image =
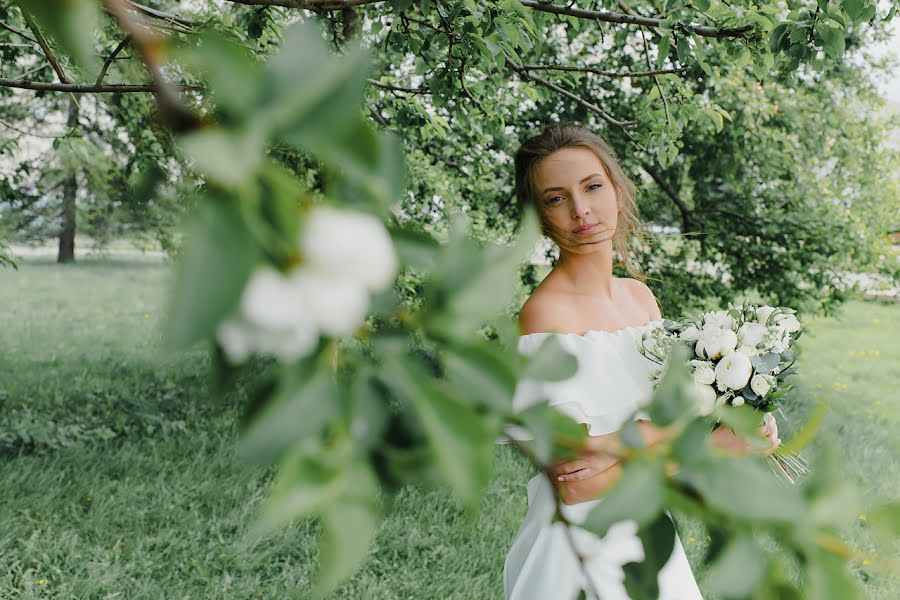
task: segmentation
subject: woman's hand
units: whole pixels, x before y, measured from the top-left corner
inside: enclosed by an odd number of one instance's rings
[[[622,465],[618,460],[615,464],[603,471],[584,478],[561,481],[553,479],[553,483],[563,503],[570,505],[597,499],[607,492],[607,490],[615,484],[622,472]]]
[[[617,464],[620,460],[608,454],[600,452],[589,451],[582,454],[579,458],[572,461],[557,463],[551,466],[548,473],[555,481],[562,482],[581,481],[603,472]]]
[[[712,439],[714,446],[723,451],[734,454],[743,455],[749,454],[752,450],[746,440],[737,435],[726,427],[720,427],[712,433]],[[761,451],[752,451],[765,456],[767,456],[773,453],[781,443],[781,439],[778,436],[777,424],[774,417],[771,413],[766,413],[764,417],[763,422],[759,429],[760,436],[768,438],[769,444],[768,448]]]

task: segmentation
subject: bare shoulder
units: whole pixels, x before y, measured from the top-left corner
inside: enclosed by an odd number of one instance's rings
[[[661,318],[661,314],[658,301],[650,288],[643,282],[639,280],[631,278],[621,278],[619,280],[623,286],[632,296],[639,305],[646,309],[651,319],[657,319]]]
[[[526,301],[520,310],[518,318],[519,326],[522,335],[539,332],[562,332],[567,331],[573,319],[576,315],[575,308],[565,294],[545,288],[539,286]]]

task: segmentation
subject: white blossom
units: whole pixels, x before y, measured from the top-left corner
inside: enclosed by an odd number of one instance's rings
[[[738,407],[743,405],[745,403],[745,399],[741,396],[737,396],[731,402],[732,406]]]
[[[313,318],[323,333],[333,336],[347,335],[353,333],[364,320],[370,305],[369,295],[363,284],[348,278],[336,277],[313,269],[301,268],[292,276],[292,282],[298,295],[303,298]]]
[[[300,238],[300,247],[305,260],[319,270],[334,276],[346,278],[363,284],[371,291],[385,290],[392,282],[397,272],[397,259],[390,236],[381,221],[373,215],[322,205],[311,210]]]

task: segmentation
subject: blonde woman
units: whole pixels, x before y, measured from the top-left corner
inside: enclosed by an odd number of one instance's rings
[[[589,428],[588,444],[580,458],[554,467],[552,481],[542,473],[527,483],[529,509],[507,556],[503,575],[506,600],[574,600],[584,590],[589,598],[598,593],[602,600],[627,600],[622,564],[643,560],[643,550],[634,521],[615,523],[603,539],[576,526],[567,531],[561,522],[552,522],[557,503],[553,493],[563,499],[563,511],[570,522],[580,523],[619,476],[621,464],[602,450],[615,442],[618,430],[652,395],[648,373],[653,365],[636,350],[643,329],[661,320],[657,301],[628,255],[629,238],[640,235],[634,185],[625,175],[613,150],[601,138],[582,127],[572,124],[552,126],[522,144],[514,159],[518,202],[537,209],[544,233],[559,246],[559,261],[520,309],[519,353],[530,354],[549,336],[557,336],[562,346],[577,358],[579,365],[576,375],[563,382],[519,381],[513,403],[517,410],[545,400]],[[660,599],[691,600],[702,598],[678,537],[672,554],[659,575]],[[713,434],[715,445],[733,452],[747,452],[747,443],[722,427]],[[639,413],[638,428],[649,445],[659,440],[663,434]],[[774,419],[768,419],[762,429],[774,448],[778,442]],[[616,254],[631,278],[613,277],[612,270]],[[573,552],[573,543],[585,564]]]

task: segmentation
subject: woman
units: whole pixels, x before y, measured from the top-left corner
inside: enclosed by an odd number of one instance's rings
[[[650,398],[649,370],[654,366],[636,350],[642,330],[661,319],[657,301],[628,257],[628,238],[639,234],[634,186],[621,169],[615,153],[601,138],[576,125],[551,126],[522,145],[515,156],[517,198],[523,207],[533,204],[539,214],[543,230],[559,247],[559,261],[521,308],[519,319],[520,328],[519,351],[530,355],[549,336],[557,336],[561,345],[578,358],[579,368],[575,376],[563,382],[520,381],[513,401],[516,410],[544,400],[588,426],[589,438],[580,458],[554,466],[551,482],[543,472],[528,482],[528,512],[507,556],[504,572],[505,595],[508,600],[574,600],[582,590],[606,600],[627,599],[622,564],[643,560],[643,549],[632,520],[615,524],[603,539],[585,530],[552,521],[557,505],[554,492],[563,500],[563,513],[571,523],[581,523],[621,472],[621,465],[607,450],[615,447],[618,429]],[[660,599],[687,600],[702,598],[678,537],[672,555],[659,575]],[[714,444],[729,452],[748,452],[748,444],[723,427],[713,433]],[[638,412],[638,427],[647,444],[657,443],[665,435]],[[779,442],[775,422],[769,414],[761,431],[770,439],[773,450]],[[616,278],[612,273],[614,251],[632,278]]]

